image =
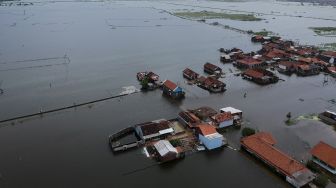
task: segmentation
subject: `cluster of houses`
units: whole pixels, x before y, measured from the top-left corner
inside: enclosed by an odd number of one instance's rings
[[[184,98],[185,94],[185,93],[181,87],[180,87],[175,83],[169,80],[161,81],[159,80],[159,76],[156,74],[150,71],[151,72],[138,72],[136,76],[137,76],[137,80],[141,83],[143,91],[144,90],[151,90],[159,88],[162,88],[163,94],[173,99],[180,99]]]
[[[336,56],[336,51],[322,51],[310,46],[300,46],[293,43],[295,42],[283,40],[279,37],[253,36],[251,40],[254,42],[262,42],[262,49],[256,52],[246,53],[239,49],[235,48],[228,50],[220,49],[221,53],[220,61],[224,63],[231,63],[240,69],[244,70],[242,76],[260,84],[273,83],[279,79],[270,71],[266,70],[267,67],[277,68],[278,72],[290,75],[290,74],[294,73],[300,76],[305,76],[316,75],[323,71],[333,76],[336,76],[335,60]]]
[[[205,76],[201,76],[197,73],[189,68],[186,68],[183,72],[183,77],[187,79],[192,82],[196,83],[199,87],[214,93],[224,92],[225,90],[226,84],[219,80],[219,78],[223,73],[221,68],[211,63],[207,62],[203,66],[205,74],[206,73],[210,75],[206,77]]]
[[[150,157],[154,158],[161,162],[165,162],[185,157],[185,152],[191,150],[196,151],[201,147],[208,150],[212,150],[223,147],[227,142],[223,135],[218,132],[220,130],[231,126],[235,126],[239,127],[242,117],[242,111],[239,110],[232,107],[223,108],[218,112],[209,107],[203,107],[193,110],[182,111],[178,114],[178,118],[169,120],[163,119],[142,123],[125,129],[110,136],[114,138],[116,134],[121,141],[123,139],[121,134],[134,134],[138,140],[134,140],[133,143],[128,143],[123,146],[118,146],[119,150],[114,150],[113,144],[120,142],[116,139],[112,140],[110,137],[110,144],[114,152],[115,151],[121,151],[145,145],[146,151]],[[187,141],[189,145],[193,145],[191,149],[184,146],[182,140]],[[126,132],[125,130],[130,130]]]

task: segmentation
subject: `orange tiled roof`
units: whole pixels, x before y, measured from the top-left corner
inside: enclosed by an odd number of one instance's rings
[[[166,80],[163,84],[163,85],[171,90],[173,90],[178,86],[176,84],[169,80]]]
[[[250,69],[246,70],[243,74],[244,74],[251,77],[257,78],[261,78],[265,75],[264,74],[256,70],[252,69]]]
[[[271,134],[265,132],[261,132],[255,134],[251,136],[246,137],[241,140],[242,145],[243,145],[253,152],[260,158],[269,164],[276,167],[283,173],[289,176],[291,176],[295,173],[304,170],[308,170],[305,166],[289,156],[276,148],[272,145],[276,142],[275,141]]]
[[[225,112],[217,114],[212,117],[216,122],[223,122],[228,120],[232,120],[233,118],[233,117],[230,112]]]
[[[314,146],[312,150],[311,149],[311,154],[316,157],[323,161],[329,165],[335,168],[336,168],[336,148],[333,147],[328,144],[325,143],[321,141],[315,146]]]
[[[203,135],[205,136],[208,135],[212,134],[217,133],[216,128],[213,126],[209,124],[201,124],[197,125],[197,126],[202,134]]]

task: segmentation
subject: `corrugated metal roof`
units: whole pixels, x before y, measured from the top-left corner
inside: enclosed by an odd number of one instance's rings
[[[157,142],[154,145],[154,146],[161,156],[165,156],[167,153],[172,152],[176,153],[178,152],[176,148],[173,147],[169,141],[165,140],[161,140]]]
[[[220,111],[225,112],[230,112],[231,114],[242,113],[242,111],[238,109],[231,107],[224,107],[226,108],[221,108]]]

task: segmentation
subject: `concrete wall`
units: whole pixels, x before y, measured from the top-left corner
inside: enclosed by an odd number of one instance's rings
[[[209,139],[200,134],[199,135],[199,139],[205,147],[209,150],[210,150],[221,147],[223,144],[223,143],[222,139],[218,138],[213,139]]]
[[[219,128],[222,128],[227,127],[233,125],[233,120],[227,120],[229,121],[225,121],[219,124]]]

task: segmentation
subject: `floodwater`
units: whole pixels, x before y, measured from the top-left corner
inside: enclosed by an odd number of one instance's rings
[[[209,153],[203,152],[188,156],[184,160],[160,166],[147,159],[140,149],[116,155],[112,153],[108,145],[108,135],[125,127],[139,123],[162,118],[175,118],[180,110],[207,105],[217,109],[227,106],[234,106],[244,111],[245,125],[271,132],[278,141],[277,146],[299,160],[308,160],[308,150],[321,139],[336,147],[336,133],[331,127],[319,122],[307,120],[301,121],[296,125],[285,126],[286,113],[291,112],[293,117],[320,112],[326,109],[336,110],[336,105],[327,101],[336,98],[336,79],[327,76],[328,83],[323,86],[324,75],[303,78],[292,76],[279,75],[284,81],[273,85],[261,87],[233,75],[229,70],[236,70],[230,65],[220,65],[217,49],[221,47],[228,48],[237,47],[247,51],[260,49],[260,45],[251,43],[249,36],[201,23],[178,18],[164,12],[160,9],[172,10],[168,2],[126,1],[112,1],[110,2],[47,2],[37,3],[32,6],[22,6],[0,7],[0,87],[5,91],[0,97],[0,119],[4,119],[96,99],[120,93],[123,86],[138,85],[135,76],[137,71],[151,70],[159,74],[162,79],[170,79],[178,83],[186,90],[186,99],[181,102],[173,102],[162,96],[160,91],[141,93],[69,110],[0,125],[0,187],[10,188],[15,187],[131,187],[135,186],[162,187],[183,186],[204,187],[214,187],[220,185],[224,187],[290,187],[285,182],[246,154],[227,148],[221,151]],[[189,67],[202,74],[202,65],[208,61],[219,65],[226,71],[226,77],[222,79],[227,85],[227,91],[223,94],[211,94],[197,87],[186,84],[181,72],[185,67]],[[239,149],[240,131],[231,129],[225,134],[233,148]],[[317,40],[314,35],[310,35],[305,43]],[[321,9],[321,18],[326,13]]]

